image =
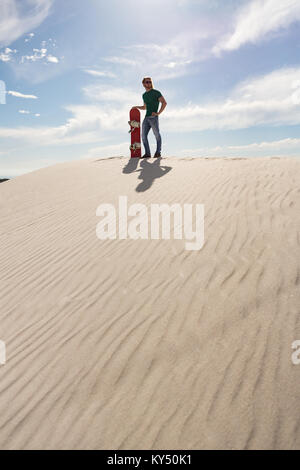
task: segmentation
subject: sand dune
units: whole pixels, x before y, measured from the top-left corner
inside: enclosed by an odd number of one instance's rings
[[[58,165],[16,178],[1,185],[0,339],[7,344],[7,364],[0,367],[0,449],[300,449],[300,367],[291,362],[292,342],[300,338],[300,159],[217,159],[167,158],[160,161],[131,161],[121,158],[89,160]],[[205,204],[205,245],[201,251],[187,251],[182,240],[99,240],[96,236],[96,210],[100,203],[116,203],[120,195],[127,195],[129,203],[191,203]]]

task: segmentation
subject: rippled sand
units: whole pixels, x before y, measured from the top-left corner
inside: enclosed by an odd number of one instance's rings
[[[1,252],[0,275],[0,339],[7,343],[7,364],[0,367],[0,449],[300,449],[300,367],[291,364],[292,342],[300,337],[300,159],[198,159],[170,157],[157,161],[129,162],[124,158],[87,160],[58,165],[10,180],[0,186],[0,234]],[[197,203],[205,205],[205,245],[201,251],[187,251],[183,240],[99,240],[96,236],[96,209],[100,203],[117,203],[120,195],[128,196],[128,204]]]

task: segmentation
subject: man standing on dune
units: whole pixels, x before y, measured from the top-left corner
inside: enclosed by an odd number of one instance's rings
[[[143,144],[145,148],[145,153],[142,158],[151,158],[151,154],[148,139],[148,134],[151,128],[155,136],[157,144],[157,148],[154,157],[157,158],[161,157],[161,147],[162,141],[159,129],[159,119],[158,117],[163,111],[167,105],[167,103],[160,91],[154,89],[153,84],[151,77],[145,77],[142,82],[146,90],[143,96],[144,106],[138,106],[132,107],[142,110],[147,110],[142,126],[142,134]],[[162,105],[159,111],[158,110],[160,101]]]

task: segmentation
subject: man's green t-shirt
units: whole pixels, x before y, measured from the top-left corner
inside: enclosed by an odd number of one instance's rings
[[[159,99],[162,95],[159,90],[152,89],[151,90],[144,93],[143,95],[143,99],[147,109],[146,116],[151,116],[153,112],[157,112],[159,107]]]

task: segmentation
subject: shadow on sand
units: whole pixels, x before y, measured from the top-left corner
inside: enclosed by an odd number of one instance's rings
[[[146,160],[141,160],[140,165],[140,169],[136,170],[136,171],[140,172],[138,179],[141,179],[143,181],[137,186],[136,191],[139,192],[143,192],[148,190],[156,179],[160,178],[168,173],[172,170],[172,167],[166,166],[160,166],[162,158],[158,158],[152,163]]]
[[[139,158],[130,158],[127,164],[126,165],[123,169],[123,174],[128,174],[133,173],[136,169],[140,160]]]

